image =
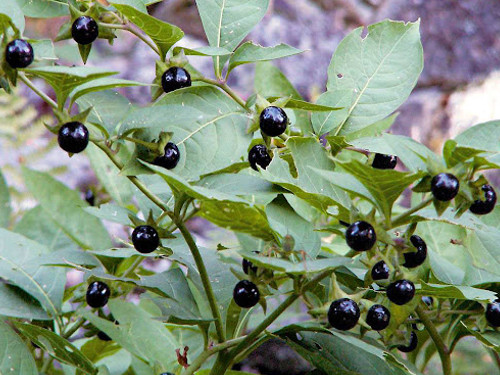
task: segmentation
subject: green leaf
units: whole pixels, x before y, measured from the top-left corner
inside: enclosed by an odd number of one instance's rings
[[[51,320],[38,301],[18,287],[9,284],[1,283],[0,286],[0,315],[5,316],[26,319],[47,320]]]
[[[115,204],[107,203],[108,204],[103,204],[98,207],[85,207],[84,210],[92,215],[104,220],[117,223],[128,226],[132,224],[129,216],[135,217],[134,212]]]
[[[11,212],[10,199],[10,195],[8,187],[5,179],[0,169],[0,227],[6,227],[9,225]]]
[[[37,367],[34,358],[24,342],[13,330],[9,325],[2,321],[0,321],[0,353],[2,353],[0,357],[0,373],[5,374],[37,375],[38,373]]]
[[[469,128],[454,138],[459,146],[468,147],[476,149],[500,153],[500,121],[492,121],[483,123]]]
[[[88,82],[77,87],[70,93],[71,101],[74,102],[79,98],[83,96],[92,92],[101,91],[120,87],[143,86],[150,86],[150,84],[146,84],[141,82],[126,80],[127,79],[114,78],[104,77],[106,78],[101,78]]]
[[[497,298],[495,292],[483,289],[474,288],[469,286],[434,284],[428,284],[422,281],[421,282],[421,287],[419,290],[420,295],[433,296],[445,299],[449,299],[472,300],[480,302],[492,302]]]
[[[16,0],[2,0],[0,3],[0,25],[4,24],[8,25],[8,19],[13,23],[17,28],[21,34],[24,32],[25,24],[25,20],[24,16],[23,11]],[[4,15],[5,15],[9,18],[7,19]]]
[[[330,105],[334,107],[342,107],[342,109],[335,111],[330,111],[327,113],[313,113],[311,120],[314,131],[317,136],[320,136],[326,133],[328,133],[337,128],[340,124],[346,120],[353,98],[353,90],[337,90],[333,91],[328,91],[319,96],[317,103],[319,105]]]
[[[362,38],[363,27],[357,28],[342,40],[333,56],[328,72],[328,80],[327,87],[328,91],[345,90],[354,90],[354,97],[349,109],[347,118],[338,125],[335,135],[345,135],[363,128],[387,116],[397,109],[407,98],[415,85],[423,67],[423,53],[419,31],[419,22],[407,22],[384,21],[367,27],[369,32],[366,37]]]
[[[39,61],[42,60],[57,60],[58,58],[55,53],[53,42],[49,39],[33,40],[29,40],[34,50],[35,60]]]
[[[39,18],[52,18],[57,17],[64,16],[69,14],[68,5],[67,1],[61,0],[16,0],[18,4],[21,8],[24,15],[28,17]]]
[[[447,140],[444,145],[443,150],[443,157],[445,161],[448,168],[451,168],[472,158],[484,152],[484,151],[468,147],[464,147],[458,146],[456,141],[452,140]]]
[[[218,47],[205,46],[193,49],[183,47],[174,47],[173,54],[176,55],[183,51],[185,55],[190,56],[188,55],[197,56],[222,56],[231,55],[232,53],[224,48]]]
[[[333,107],[311,103],[301,100],[291,98],[289,99],[287,98],[283,108],[295,109],[299,110],[317,112],[328,112],[335,111],[343,109],[334,107]],[[275,97],[271,97],[266,99],[271,102],[279,100],[281,98]]]

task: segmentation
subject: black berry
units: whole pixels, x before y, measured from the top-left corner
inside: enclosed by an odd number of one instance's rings
[[[5,52],[5,57],[8,64],[14,69],[19,68],[24,68],[28,66],[33,62],[34,58],[34,52],[32,47],[30,43],[25,40],[21,39],[15,39],[7,44]]]
[[[250,270],[254,273],[256,273],[258,269],[252,262],[246,259],[243,259],[242,264],[242,268],[244,273],[248,275],[250,271]]]
[[[388,299],[392,302],[398,305],[403,305],[411,301],[415,294],[415,286],[411,281],[402,279],[404,280],[399,280],[392,283],[388,286],[386,291]]]
[[[357,251],[365,251],[371,249],[375,244],[377,239],[375,231],[372,225],[364,221],[357,221],[350,225],[347,229],[345,234],[347,243],[350,248]]]
[[[132,241],[135,249],[139,252],[144,254],[153,252],[159,246],[160,242],[159,236],[156,230],[152,227],[148,225],[143,225],[136,227],[132,233]]]
[[[88,287],[86,295],[86,300],[88,305],[92,307],[97,308],[102,307],[106,305],[110,296],[110,290],[107,284],[100,281],[96,281],[91,283]]]
[[[356,302],[348,298],[342,298],[332,302],[329,308],[328,313],[328,320],[331,326],[339,330],[343,330],[344,331],[349,330],[355,327],[360,317],[360,310]]]
[[[432,297],[428,296],[423,296],[421,299],[426,305],[430,307],[432,306],[434,301]]]
[[[393,169],[396,167],[398,160],[397,156],[377,153],[374,158],[373,162],[372,163],[372,167],[378,169]]]
[[[260,293],[257,286],[252,282],[248,280],[242,280],[237,283],[235,287],[233,292],[233,296],[235,303],[239,306],[243,308],[250,308],[256,305],[259,301],[260,297]]]
[[[366,318],[366,323],[374,330],[379,331],[385,329],[389,325],[390,319],[391,314],[387,308],[381,305],[375,304],[368,310]]]
[[[161,81],[162,87],[165,93],[168,93],[175,90],[191,86],[191,77],[188,71],[180,67],[170,67],[162,76]]]
[[[371,274],[372,280],[380,280],[387,279],[389,278],[390,270],[385,261],[378,261],[373,267],[371,271]]]
[[[482,215],[490,213],[494,209],[497,199],[496,193],[492,186],[488,184],[484,184],[481,188],[484,194],[484,200],[482,199],[475,200],[469,208],[471,212],[478,215]]]
[[[89,134],[88,130],[85,125],[79,122],[71,122],[65,124],[59,129],[58,138],[58,142],[60,147],[65,151],[71,153],[78,153],[83,151],[87,146],[89,142]]]
[[[97,22],[91,17],[87,16],[81,16],[74,21],[72,25],[72,37],[78,44],[85,45],[89,44],[93,42],[97,39],[99,30]]]
[[[415,350],[418,344],[418,338],[415,332],[412,331],[410,337],[410,339],[408,345],[401,345],[397,347],[398,350],[402,352],[407,353],[411,352]]]
[[[105,341],[112,341],[112,338],[107,335],[107,334],[102,331],[99,331],[97,334],[97,336],[100,340]]]
[[[91,189],[87,189],[84,195],[85,202],[86,201],[90,206],[94,206],[95,202],[95,196],[92,190]]]
[[[286,129],[288,122],[288,118],[284,110],[281,108],[273,106],[269,106],[262,111],[260,115],[260,128],[262,132],[266,135],[271,137],[278,136],[284,133]]]
[[[488,323],[495,327],[500,327],[500,300],[497,300],[493,302],[488,304],[486,309],[486,313],[485,313]]]
[[[453,199],[457,195],[459,191],[459,182],[457,178],[453,175],[449,173],[440,173],[432,178],[431,183],[431,190],[433,195],[437,200],[442,201],[449,201]]]
[[[163,167],[167,169],[172,169],[176,167],[180,159],[180,152],[176,144],[172,143],[173,142],[168,142],[164,149],[164,155],[156,157],[153,164]]]
[[[408,252],[403,254],[405,261],[403,266],[409,268],[413,268],[419,266],[424,263],[427,256],[427,247],[425,241],[420,237],[416,235],[412,235],[410,238],[412,245],[416,248],[417,252]]]
[[[159,375],[173,375],[175,374],[168,372],[166,372],[161,374]]]
[[[271,162],[271,158],[269,154],[265,145],[260,144],[253,146],[249,152],[248,159],[250,165],[254,170],[258,170],[257,165],[261,167],[262,169],[266,169]]]

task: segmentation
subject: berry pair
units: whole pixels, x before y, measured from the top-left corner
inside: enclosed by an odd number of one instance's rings
[[[360,310],[356,302],[348,298],[342,298],[332,302],[328,312],[328,320],[331,326],[339,330],[343,330],[344,331],[349,330],[355,327],[360,317]],[[385,329],[389,325],[390,319],[390,313],[387,308],[378,304],[374,304],[368,311],[366,317],[366,323],[374,330],[379,331]]]

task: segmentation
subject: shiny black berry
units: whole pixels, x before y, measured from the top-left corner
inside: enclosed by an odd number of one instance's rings
[[[254,146],[253,146],[249,152],[248,159],[250,165],[254,170],[258,170],[257,165],[261,167],[262,169],[266,169],[271,162],[271,158],[269,154],[265,145],[259,144]]]
[[[417,251],[409,252],[403,254],[405,261],[403,266],[409,268],[413,268],[419,266],[424,263],[427,256],[427,247],[425,241],[420,237],[416,235],[412,235],[410,238],[411,243],[415,247]]]
[[[168,93],[175,90],[191,86],[191,77],[188,71],[180,67],[170,67],[162,76],[161,81],[162,87],[165,93]]]
[[[288,122],[288,118],[284,110],[281,108],[273,106],[269,106],[262,111],[260,115],[260,128],[262,132],[266,135],[271,137],[278,136],[284,133],[286,129]]]
[[[72,25],[72,37],[78,44],[85,45],[89,44],[95,41],[98,37],[99,29],[97,22],[91,17],[87,16],[81,16],[74,21]]]
[[[156,157],[153,164],[163,167],[167,169],[172,169],[176,167],[180,159],[180,152],[176,144],[172,143],[173,142],[168,142],[164,149],[164,155]]]
[[[135,249],[139,252],[144,254],[154,252],[152,251],[156,250],[160,243],[160,239],[158,234],[156,230],[152,227],[148,225],[143,225],[136,227],[132,233],[132,241]]]
[[[475,200],[469,208],[471,212],[478,215],[482,215],[490,213],[495,207],[497,199],[496,193],[492,186],[488,184],[484,184],[481,188],[484,194],[484,199]]]
[[[97,308],[102,307],[106,305],[110,296],[110,290],[107,284],[100,281],[96,281],[91,283],[88,287],[86,295],[86,300],[88,305],[92,307]]]
[[[453,175],[449,173],[440,173],[432,178],[431,183],[431,190],[434,198],[440,201],[450,201],[458,194],[460,185],[458,179]]]
[[[260,293],[257,286],[252,282],[248,280],[240,280],[236,285],[233,292],[233,298],[236,304],[243,308],[250,308],[256,305],[259,301],[260,297]]]
[[[15,39],[7,44],[5,52],[5,57],[8,64],[14,69],[19,68],[24,68],[28,66],[33,62],[34,58],[34,52],[32,47],[30,43],[25,40],[21,39]]]
[[[79,122],[70,122],[65,124],[59,129],[58,136],[58,142],[60,147],[65,151],[71,153],[78,153],[83,151],[87,146],[89,142],[89,132],[85,125]]]
[[[97,334],[97,336],[100,340],[105,341],[112,341],[112,338],[107,335],[107,334],[102,331],[99,331]]]
[[[398,305],[403,305],[411,301],[415,294],[415,287],[412,281],[402,279],[404,280],[399,280],[392,283],[387,287],[386,293],[389,300],[394,303]]]
[[[432,297],[428,296],[424,296],[420,299],[428,306],[431,307],[433,305],[434,301]]]
[[[415,350],[418,344],[418,338],[415,332],[411,332],[410,339],[408,345],[401,345],[397,347],[398,350],[402,352],[407,353],[411,352]]]
[[[372,225],[364,221],[357,221],[350,225],[347,229],[345,234],[346,238],[347,245],[352,249],[356,251],[366,251],[372,248],[375,244],[377,239],[375,231]]]
[[[387,279],[389,278],[390,270],[385,261],[378,261],[373,267],[371,271],[371,274],[372,280],[382,280]]]
[[[246,259],[243,259],[242,264],[242,268],[244,273],[248,275],[251,270],[254,273],[256,273],[258,269],[252,262]]]
[[[342,298],[332,302],[329,308],[328,313],[328,320],[331,326],[339,330],[343,330],[344,331],[349,330],[355,327],[360,317],[360,310],[356,302],[348,298]]]
[[[393,169],[396,167],[398,160],[397,156],[377,153],[374,158],[373,162],[372,163],[372,167],[378,169]]]
[[[495,327],[500,327],[500,300],[497,300],[493,302],[488,304],[487,306],[485,315],[487,320],[489,324]]]
[[[368,310],[366,318],[366,323],[374,330],[379,331],[385,329],[389,324],[391,315],[388,309],[382,305],[375,304]]]

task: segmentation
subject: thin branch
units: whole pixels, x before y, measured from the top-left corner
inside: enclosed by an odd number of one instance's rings
[[[50,106],[55,110],[58,110],[58,106],[56,102],[54,101],[34,85],[32,81],[26,77],[23,73],[19,72],[18,77],[34,92]]]
[[[246,107],[245,101],[235,92],[225,83],[215,80],[203,77],[197,78],[198,81],[204,82],[218,87],[224,91],[234,100],[242,107],[248,112],[252,112]]]
[[[154,43],[141,33],[136,30],[134,28],[127,24],[117,24],[99,23],[99,26],[105,27],[113,29],[122,30],[127,31],[133,34],[145,43],[156,53],[162,58],[162,60],[165,58],[161,53],[160,51]]]
[[[402,225],[406,224],[406,220],[413,214],[426,207],[433,201],[433,200],[432,196],[423,201],[419,204],[414,207],[411,208],[405,212],[394,218],[391,223],[391,228],[395,228]]]

